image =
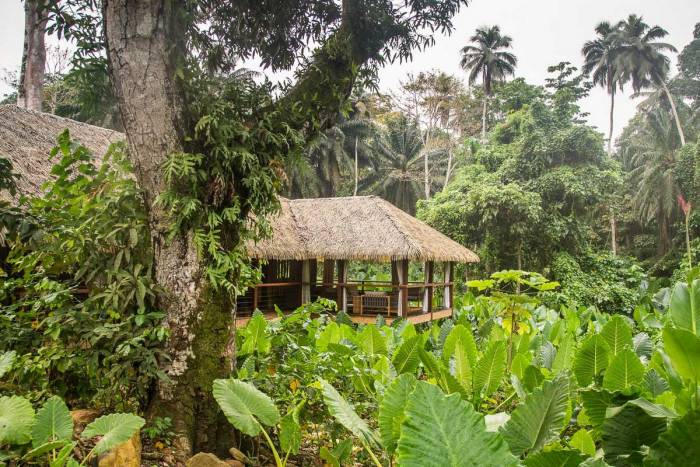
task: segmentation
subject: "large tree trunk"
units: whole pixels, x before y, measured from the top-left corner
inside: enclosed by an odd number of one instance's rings
[[[608,149],[608,154],[611,158],[612,156],[613,132],[614,114],[615,92],[614,86],[610,93],[611,99],[610,109],[609,122],[609,128]]]
[[[660,213],[658,216],[659,239],[657,247],[657,255],[660,257],[664,256],[670,249],[670,244],[669,225],[667,217]]]
[[[675,122],[679,136],[681,144],[681,146],[685,146],[686,143],[684,134],[675,103],[673,98],[665,82],[666,81],[661,80],[661,84],[669,102]]]
[[[182,21],[184,15],[177,3],[167,0],[104,0],[103,7],[108,56],[113,83],[128,141],[130,157],[147,206],[154,254],[154,272],[156,281],[163,289],[158,305],[165,314],[169,334],[166,349],[171,359],[165,369],[171,381],[159,381],[151,412],[168,416],[174,421],[175,447],[181,461],[196,450],[222,451],[231,446],[219,445],[218,433],[231,433],[232,429],[216,430],[220,418],[211,399],[211,383],[214,378],[226,375],[229,368],[226,359],[232,320],[230,301],[211,290],[203,276],[203,267],[189,235],[183,235],[169,242],[165,240],[168,223],[166,213],[153,201],[167,188],[161,165],[171,153],[183,150],[183,138],[187,133],[186,110],[181,84],[177,78],[178,60],[185,56]]]
[[[487,109],[488,97],[485,93],[484,96],[483,100],[482,117],[482,122],[481,141],[484,142],[486,141],[486,129]]]
[[[358,138],[356,135],[354,142],[354,189],[353,196],[357,196],[358,191],[359,179],[359,174],[358,151]]]
[[[25,0],[25,17],[24,46],[18,88],[17,105],[31,110],[42,111],[43,86],[46,58],[45,35],[48,13],[41,0]]]

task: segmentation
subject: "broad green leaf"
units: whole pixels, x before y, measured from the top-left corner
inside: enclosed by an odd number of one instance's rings
[[[586,339],[576,354],[574,365],[574,373],[580,386],[587,386],[591,384],[596,376],[606,369],[608,364],[609,346],[605,339],[600,334],[595,334]]]
[[[67,445],[72,445],[71,441],[63,440],[56,441],[52,441],[42,444],[38,445],[31,450],[26,453],[23,457],[24,460],[28,460],[40,457],[45,455],[52,451],[59,450],[63,448]]]
[[[392,362],[398,375],[405,373],[414,373],[418,367],[420,361],[420,357],[418,349],[423,347],[424,343],[423,337],[420,335],[416,335],[405,340],[398,349],[393,357]]]
[[[658,372],[654,369],[650,369],[644,376],[642,384],[642,388],[649,393],[649,394],[653,399],[670,389],[668,382],[660,376]]]
[[[52,396],[37,413],[36,417],[36,421],[32,431],[32,444],[35,449],[45,443],[58,440],[71,441],[73,433],[73,421],[67,406],[63,400],[57,396]]]
[[[555,359],[552,366],[552,370],[557,373],[571,368],[571,363],[574,357],[575,345],[573,338],[567,335],[561,341],[557,350]]]
[[[15,361],[16,357],[16,353],[13,349],[13,351],[3,352],[5,353],[0,354],[0,377],[3,377],[6,373],[10,371]]]
[[[461,349],[472,367],[476,364],[477,356],[477,347],[472,333],[467,327],[461,324],[458,324],[452,328],[444,343],[442,357],[447,364],[454,355],[457,349]]]
[[[531,364],[532,360],[532,356],[530,352],[524,352],[516,355],[511,363],[511,373],[518,377],[519,379],[523,379],[526,368]]]
[[[405,407],[411,394],[416,386],[416,379],[413,375],[405,374],[396,378],[387,389],[379,407],[378,422],[379,430],[384,447],[390,455],[395,451],[401,432],[401,427],[405,414]]]
[[[256,310],[245,328],[245,339],[241,347],[240,355],[245,355],[257,352],[261,354],[265,354],[269,353],[271,346],[271,341],[266,332],[267,328],[267,322],[262,313]]]
[[[591,435],[588,431],[584,429],[580,429],[571,437],[570,442],[571,446],[575,448],[579,451],[591,457],[595,455],[596,448],[595,443]]]
[[[379,331],[376,325],[367,325],[360,334],[359,338],[362,349],[369,355],[387,355],[386,339]]]
[[[504,375],[506,367],[506,354],[505,343],[502,341],[495,341],[489,347],[477,364],[475,370],[473,382],[475,394],[487,397],[497,390]]]
[[[613,406],[615,402],[611,393],[606,390],[588,389],[579,392],[582,404],[591,422],[596,426],[601,425],[605,420],[607,409]]]
[[[637,355],[631,349],[627,348],[618,352],[613,358],[604,376],[603,387],[610,391],[623,391],[641,383],[644,375],[644,368]]]
[[[294,414],[291,412],[281,418],[280,423],[279,439],[281,448],[285,453],[289,452],[292,454],[298,454],[301,443],[301,428]]]
[[[680,328],[688,331],[697,336],[700,336],[700,280],[694,279],[690,286],[686,283],[680,282],[676,283],[672,292],[669,305],[669,313],[674,324]]]
[[[568,406],[569,377],[561,376],[552,381],[544,381],[542,388],[537,389],[532,393],[512,412],[510,420],[502,427],[501,432],[508,443],[513,454],[520,456],[525,453],[535,452],[539,450],[552,439],[558,436],[563,427]]]
[[[334,387],[321,378],[320,382],[325,403],[328,406],[329,412],[337,421],[352,433],[370,446],[380,446],[377,435],[371,430],[365,420],[359,417],[354,409],[338,392]]]
[[[237,429],[250,436],[256,436],[262,429],[261,424],[268,426],[275,426],[281,418],[278,410],[271,398],[249,383],[234,379],[216,379],[213,384],[213,394],[215,399],[231,424]]]
[[[440,360],[434,357],[432,353],[422,348],[419,348],[419,354],[422,362],[430,376],[435,379],[437,383],[444,392],[449,394],[457,392],[461,394],[466,399],[468,396],[468,392],[455,378]]]
[[[472,392],[472,363],[469,358],[467,349],[463,346],[456,346],[454,351],[453,358],[451,361],[453,374],[457,382],[468,392]]]
[[[340,329],[339,325],[335,322],[330,322],[321,332],[316,340],[316,349],[321,352],[324,352],[328,350],[328,345],[340,342],[341,336]]]
[[[137,415],[125,413],[115,413],[98,418],[86,426],[81,435],[82,439],[89,439],[100,435],[99,441],[95,444],[93,452],[97,455],[104,453],[121,444],[129,440],[144,424],[145,420]]]
[[[69,460],[72,453],[73,449],[77,443],[76,442],[72,442],[65,445],[58,453],[55,458],[50,461],[49,467],[64,467]]]
[[[660,433],[666,430],[667,418],[652,416],[637,405],[631,404],[626,404],[620,407],[612,407],[607,410],[606,419],[601,428],[602,447],[605,455],[605,460],[612,465],[638,465],[642,462],[645,449],[655,443]]]
[[[651,339],[647,333],[637,333],[633,338],[633,349],[639,357],[643,357],[650,358],[652,353],[653,348]]]
[[[601,332],[601,334],[605,339],[609,346],[612,355],[616,355],[622,351],[626,347],[632,347],[632,335],[629,326],[623,317],[619,315],[613,315],[610,319],[604,326]]]
[[[483,418],[467,403],[454,394],[447,396],[435,386],[420,380],[409,398],[405,411],[405,418],[401,426],[401,434],[398,444],[398,465],[405,467],[459,467],[492,465],[502,467],[515,466],[519,463],[510,453],[506,444],[500,434],[487,432]]]
[[[30,402],[25,398],[18,396],[4,396],[0,398],[0,444],[20,445],[28,443],[31,439],[31,430],[35,420],[35,412]]]
[[[691,460],[696,461],[700,460],[700,411],[696,411],[688,412],[684,417],[675,420],[671,423],[666,431],[660,435],[658,440],[652,445],[648,455],[644,462],[645,467],[689,467]]]
[[[579,467],[585,459],[577,450],[553,450],[552,451],[540,452],[526,458],[525,463],[525,467]]]
[[[700,382],[700,338],[689,331],[682,329],[677,329],[665,327],[662,334],[665,350],[669,357],[674,368],[682,378],[691,380],[696,384]]]

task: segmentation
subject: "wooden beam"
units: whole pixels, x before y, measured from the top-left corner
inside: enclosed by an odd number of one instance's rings
[[[338,298],[337,303],[340,310],[347,312],[347,260],[337,260],[338,280],[339,286],[338,284],[337,292]]]
[[[311,300],[311,283],[310,272],[311,266],[309,260],[303,260],[301,267],[301,304],[303,305],[309,303]]]
[[[432,300],[433,302],[433,287],[434,265],[433,261],[426,261],[424,264],[424,280],[423,301],[422,306],[423,312],[427,313],[432,311],[433,307]]]
[[[444,288],[443,307],[446,308],[451,309],[453,305],[454,286],[453,284],[454,266],[454,262],[444,262],[444,280],[445,284]]]
[[[408,272],[409,264],[408,260],[401,260],[396,262],[398,281],[398,316],[402,317],[408,315],[408,290],[407,286],[408,282]]]

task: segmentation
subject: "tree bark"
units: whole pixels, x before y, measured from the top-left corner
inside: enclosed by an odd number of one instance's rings
[[[481,141],[484,142],[486,141],[486,125],[487,107],[488,97],[485,93],[483,100],[482,117],[482,122]]]
[[[611,98],[610,112],[609,119],[609,128],[608,149],[608,154],[611,158],[612,156],[613,130],[614,116],[615,93],[615,89],[613,86],[611,93],[610,92]]]
[[[675,122],[679,136],[681,144],[681,146],[686,146],[685,137],[679,117],[675,103],[671,94],[665,82],[666,81],[661,80],[661,84],[669,102]]]
[[[611,238],[611,249],[613,256],[616,256],[617,250],[616,227],[616,219],[614,211],[611,207],[610,210],[610,216]]]
[[[24,46],[18,86],[17,106],[36,111],[42,111],[43,91],[43,85],[46,60],[45,33],[48,17],[48,11],[44,6],[42,0],[25,0],[25,17]]]
[[[358,138],[356,135],[354,143],[354,191],[353,196],[357,196],[358,190],[359,180],[359,176],[358,169],[359,171],[358,156]]]
[[[187,133],[186,110],[183,91],[176,72],[184,51],[182,20],[185,16],[176,2],[165,0],[104,0],[103,7],[107,51],[112,79],[138,183],[143,192],[147,208],[154,256],[154,272],[156,283],[164,289],[157,304],[166,315],[165,324],[169,331],[166,350],[171,359],[164,367],[170,381],[159,380],[150,412],[169,416],[173,421],[175,436],[174,444],[180,462],[199,449],[222,452],[230,446],[217,446],[219,414],[212,410],[211,381],[227,374],[226,347],[231,331],[230,302],[210,289],[203,275],[204,266],[198,257],[190,235],[183,235],[166,242],[168,222],[166,213],[155,203],[156,197],[166,189],[162,166],[168,155],[183,150],[183,138]],[[233,433],[228,427],[223,433]]]

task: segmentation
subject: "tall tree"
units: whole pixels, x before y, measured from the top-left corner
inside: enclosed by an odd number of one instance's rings
[[[472,44],[464,46],[461,50],[462,57],[459,65],[469,73],[469,83],[474,84],[477,78],[481,77],[484,95],[482,114],[482,140],[485,140],[486,130],[486,121],[488,100],[492,94],[492,87],[495,82],[504,81],[507,76],[514,74],[517,59],[514,54],[505,50],[512,47],[512,37],[501,34],[499,26],[495,25],[490,27],[478,28],[470,40]]]
[[[45,33],[48,17],[48,8],[43,0],[25,0],[25,16],[24,45],[18,85],[17,105],[36,111],[42,110],[44,76],[46,63]]]
[[[359,70],[395,57],[408,58],[412,49],[429,46],[433,39],[429,31],[451,31],[451,18],[465,1],[452,0],[396,5],[382,0],[224,2],[209,0],[188,3],[170,0],[103,0],[100,19],[109,68],[132,160],[148,214],[154,257],[154,277],[163,291],[158,300],[169,329],[166,349],[171,359],[164,368],[169,378],[159,381],[151,412],[166,413],[173,419],[176,450],[181,461],[195,450],[226,451],[230,430],[218,427],[222,418],[211,398],[212,379],[228,374],[231,365],[236,291],[246,284],[241,275],[246,264],[244,244],[261,229],[250,230],[251,218],[257,226],[275,208],[281,158],[299,146],[299,138],[308,138],[332,125],[351,91]],[[224,78],[237,61],[256,55],[271,69],[292,68],[312,43],[317,45],[308,63],[299,70],[297,82],[279,97],[270,89],[252,82],[242,87]],[[78,13],[95,4],[94,0],[65,0],[56,11],[57,30],[82,25],[64,6],[75,5]]]
[[[609,131],[608,142],[608,154],[612,155],[615,95],[618,88],[622,90],[623,83],[617,67],[618,62],[616,57],[620,50],[620,44],[614,28],[609,22],[601,22],[596,26],[595,31],[597,35],[596,39],[586,42],[582,49],[584,60],[583,72],[591,75],[593,84],[605,88],[610,97]]]
[[[673,97],[667,85],[670,61],[665,52],[676,52],[676,48],[670,44],[658,41],[666,36],[668,32],[659,26],[650,26],[644,22],[642,17],[635,15],[629,15],[628,19],[618,22],[615,41],[620,41],[619,52],[616,57],[620,81],[630,81],[635,92],[651,87],[658,87],[662,88],[668,100],[674,118],[677,131],[682,145],[685,145],[685,137]]]

